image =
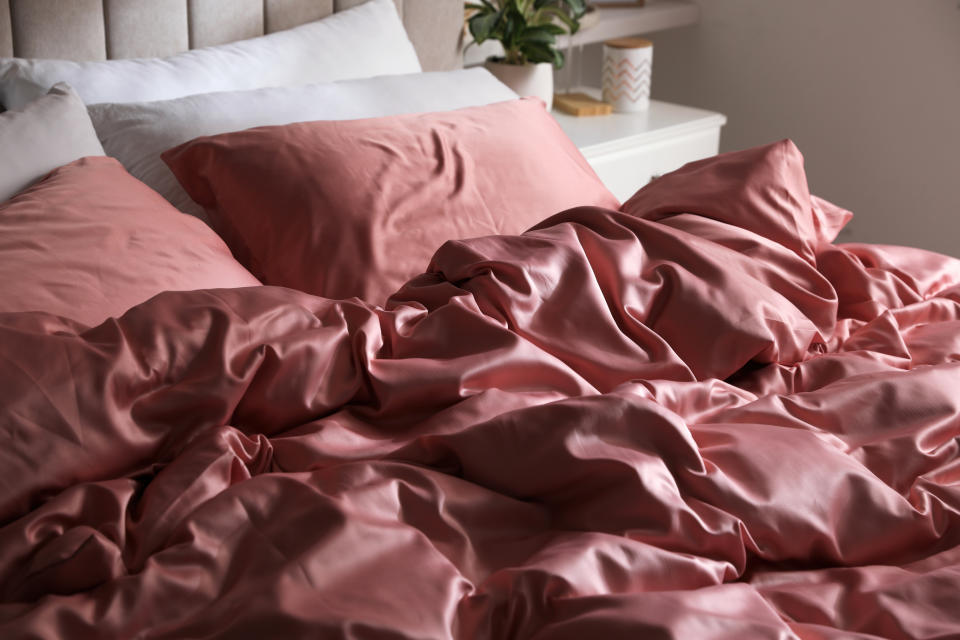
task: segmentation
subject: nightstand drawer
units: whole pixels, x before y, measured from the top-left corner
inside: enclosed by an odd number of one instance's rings
[[[625,201],[652,179],[679,168],[688,162],[716,155],[719,146],[720,128],[715,127],[653,142],[632,148],[593,154],[585,151],[585,156],[606,186],[621,202]]]

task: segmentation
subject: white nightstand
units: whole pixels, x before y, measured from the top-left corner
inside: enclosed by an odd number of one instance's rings
[[[624,201],[653,178],[676,169],[688,162],[718,154],[721,127],[726,123],[726,117],[719,113],[652,100],[649,111],[635,114],[614,114],[603,116],[575,117],[554,111],[553,115],[567,134],[581,151],[604,183],[619,200]]]

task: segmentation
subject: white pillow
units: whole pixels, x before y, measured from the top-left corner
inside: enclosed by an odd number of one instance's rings
[[[85,107],[77,95],[65,84],[57,84],[45,95],[19,110],[0,113],[0,202],[6,201],[55,169],[85,156],[103,156],[104,154]]]
[[[134,102],[170,99],[193,94],[334,81],[342,79],[420,72],[421,66],[392,0],[371,0],[356,7],[292,29],[229,44],[184,52],[167,58],[112,60],[92,62],[0,58],[0,102],[8,108],[17,108],[44,94],[50,86],[61,81],[69,83],[86,104],[106,102]]]
[[[259,126],[280,125],[303,121],[356,119],[408,113],[449,110],[514,99],[518,96],[482,67],[454,71],[411,74],[288,88],[275,88],[250,91],[202,94],[162,102],[90,105],[89,112],[107,155],[117,158],[130,173],[157,191],[183,212],[205,219],[202,209],[192,201],[160,158],[163,151],[198,137],[236,131]]]

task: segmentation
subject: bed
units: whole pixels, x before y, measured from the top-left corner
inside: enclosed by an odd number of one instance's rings
[[[789,140],[694,162],[617,202],[537,100],[519,98],[480,69],[458,69],[463,7],[451,0],[279,1],[7,0],[0,7],[0,134],[0,352],[0,638],[866,638],[956,638],[960,627],[960,261],[914,248],[833,243],[852,213],[809,193],[800,152]]]

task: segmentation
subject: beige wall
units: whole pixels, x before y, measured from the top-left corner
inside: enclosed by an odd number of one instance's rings
[[[722,150],[734,150],[786,137],[792,138],[804,153],[812,191],[853,211],[856,217],[840,240],[906,244],[960,256],[960,7],[957,0],[700,0],[702,19],[698,26],[651,34],[655,44],[653,97],[720,111],[729,117],[721,142]]]

